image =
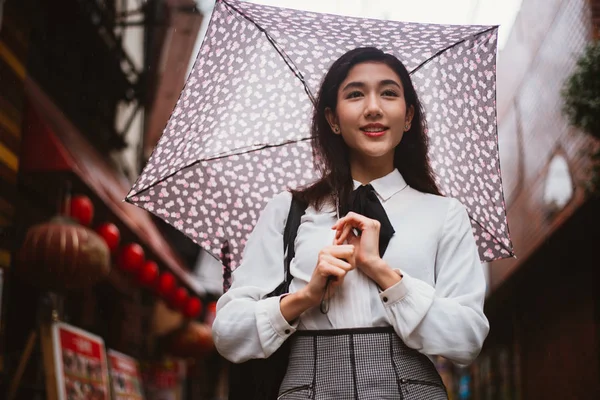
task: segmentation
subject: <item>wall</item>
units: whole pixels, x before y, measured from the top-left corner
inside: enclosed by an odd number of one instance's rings
[[[589,221],[600,221],[600,201],[586,197],[584,189],[588,176],[589,160],[585,152],[597,145],[588,135],[569,126],[562,112],[561,88],[573,70],[577,59],[598,28],[600,1],[596,0],[524,0],[512,33],[498,61],[498,109],[500,152],[510,231],[518,258],[496,262],[490,264],[489,277],[492,290],[486,304],[486,311],[492,327],[482,355],[474,367],[474,371],[485,371],[481,379],[486,383],[477,399],[507,398],[524,399],[584,399],[600,397],[600,333],[597,322],[600,308],[598,259],[596,247],[600,236],[600,228]],[[563,207],[556,208],[543,200],[552,159],[556,154],[565,157],[572,180],[573,198]],[[507,374],[500,365],[499,354],[508,354],[510,362],[504,364]],[[511,393],[508,398],[500,393]]]
[[[490,284],[493,290],[498,288],[516,269],[522,265],[555,229],[565,222],[585,200],[583,187],[587,179],[588,159],[581,154],[591,143],[589,136],[570,127],[561,112],[562,102],[560,91],[565,80],[573,70],[577,58],[591,38],[591,2],[584,0],[524,0],[512,32],[504,49],[500,54],[498,65],[498,110],[500,155],[509,226],[517,258],[493,263],[490,269]],[[557,211],[544,202],[544,192],[549,163],[553,155],[559,153],[566,158],[574,184],[574,197],[562,210]]]
[[[593,33],[594,37],[596,40],[600,40],[600,0],[589,0],[589,1],[591,8],[592,15]]]
[[[600,271],[597,267],[597,244],[600,237],[600,226],[588,222],[600,220],[600,198],[587,202],[581,207],[545,241],[530,259],[514,273],[514,278],[507,281],[486,303],[486,314],[490,321],[491,329],[482,354],[475,365],[475,370],[480,370],[491,360],[492,367],[487,369],[486,393],[474,399],[512,398],[517,399],[585,399],[600,398],[600,331],[598,327],[598,312],[600,308]],[[509,397],[499,395],[506,377],[509,382]],[[503,366],[498,357],[504,351],[511,361]]]

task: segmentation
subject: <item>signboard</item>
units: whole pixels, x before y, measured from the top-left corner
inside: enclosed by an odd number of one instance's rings
[[[51,328],[52,338],[54,373],[56,380],[57,399],[62,400],[110,400],[107,361],[104,344],[102,338],[64,323],[54,323]]]
[[[108,350],[108,356],[113,400],[144,400],[145,398],[143,394],[141,374],[139,364],[137,360],[133,358],[113,350]]]
[[[143,366],[144,387],[148,400],[180,400],[184,399],[186,372],[186,365],[183,360],[175,359],[167,359],[160,362],[155,362],[145,363]]]

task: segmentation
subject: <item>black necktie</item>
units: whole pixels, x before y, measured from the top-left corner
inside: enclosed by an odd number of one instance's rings
[[[378,220],[381,224],[379,242],[379,251],[381,258],[384,254],[391,238],[394,235],[395,231],[391,223],[372,186],[370,184],[366,185],[362,185],[352,192],[348,206],[342,210],[344,215],[351,211],[358,213],[368,218]]]

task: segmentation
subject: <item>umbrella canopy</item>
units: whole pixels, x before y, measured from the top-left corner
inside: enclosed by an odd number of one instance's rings
[[[443,194],[459,199],[468,209],[482,262],[512,256],[512,247],[508,232],[497,145],[495,80],[497,26],[469,26],[410,23],[338,16],[273,7],[232,0],[217,0],[205,38],[189,78],[158,144],[126,200],[155,214],[187,235],[218,258],[224,241],[228,240],[232,268],[238,266],[244,244],[266,202],[281,191],[307,184],[317,178],[313,169],[309,127],[314,96],[321,80],[331,64],[344,53],[357,47],[373,46],[399,57],[409,70],[426,112],[432,166]]]

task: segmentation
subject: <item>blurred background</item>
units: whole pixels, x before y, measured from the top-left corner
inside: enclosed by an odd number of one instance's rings
[[[122,201],[156,145],[198,53],[214,4],[213,0],[0,0],[0,399],[226,399],[226,363],[215,352],[210,333],[216,299],[222,294],[222,262],[212,257],[180,233],[144,211]],[[600,399],[600,200],[600,0],[262,0],[257,3],[355,16],[433,23],[500,25],[497,71],[497,109],[500,155],[509,226],[517,258],[484,264],[488,284],[486,310],[492,329],[481,354],[473,365],[461,369],[439,358],[437,366],[453,399]]]

